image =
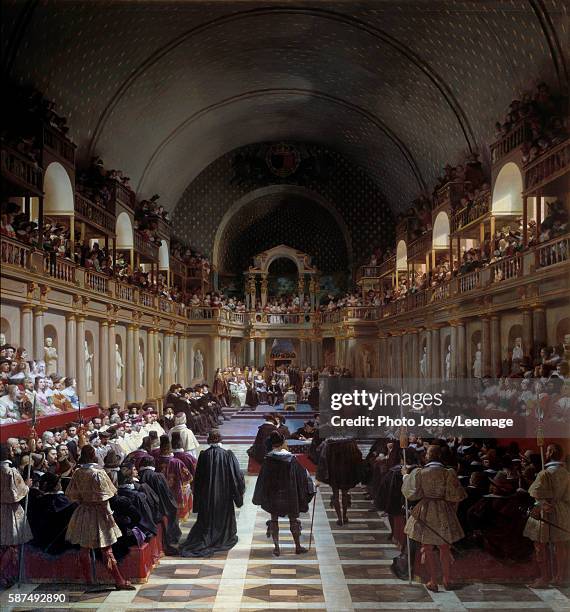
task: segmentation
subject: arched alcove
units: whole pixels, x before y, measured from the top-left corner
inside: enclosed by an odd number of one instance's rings
[[[169,248],[168,243],[163,239],[159,248],[159,270],[169,270]]]
[[[11,328],[9,323],[7,319],[3,318],[0,318],[0,333],[3,334],[6,343],[10,343],[11,341]],[[30,347],[24,347],[29,350],[30,350]]]
[[[111,347],[112,350],[116,352],[115,367],[115,382],[117,390],[123,390],[125,387],[125,374],[126,370],[125,357],[123,349],[122,340],[121,336],[117,333],[115,336],[115,346]]]
[[[512,162],[507,162],[501,169],[495,181],[492,198],[492,213],[495,215],[515,215],[522,214],[522,201],[523,181],[522,174],[518,166]]]
[[[116,231],[117,249],[122,250],[129,250],[133,248],[134,244],[134,240],[133,227],[130,216],[125,212],[121,212],[116,219]]]
[[[400,240],[397,245],[396,254],[396,267],[397,271],[407,271],[407,246],[404,240]]]
[[[443,250],[449,248],[450,232],[450,223],[449,218],[446,212],[442,211],[437,216],[433,225],[432,240],[432,248],[435,250]]]
[[[51,162],[47,168],[44,175],[44,190],[45,194],[44,201],[44,213],[47,214],[68,216],[74,214],[74,189],[69,176],[65,168],[59,162]]]

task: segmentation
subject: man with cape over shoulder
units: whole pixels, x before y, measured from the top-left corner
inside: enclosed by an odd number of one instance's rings
[[[243,506],[243,495],[245,491],[245,482],[236,457],[232,451],[221,448],[222,439],[218,430],[211,430],[207,442],[211,446],[200,454],[196,468],[194,483],[195,501],[193,511],[198,515],[185,543],[180,547],[180,554],[185,557],[209,557],[218,552],[230,550],[238,542],[234,504],[238,507]]]
[[[284,437],[275,430],[270,436],[272,451],[268,453],[262,465],[253,496],[253,503],[260,506],[271,515],[271,519],[268,523],[267,537],[272,536],[274,544],[273,556],[280,556],[279,537],[279,527],[278,520],[280,516],[289,518],[290,529],[295,545],[295,554],[307,553],[307,548],[302,547],[300,543],[301,530],[300,513],[308,512],[309,504],[315,493],[314,484],[306,469],[299,464],[294,455],[287,450]]]

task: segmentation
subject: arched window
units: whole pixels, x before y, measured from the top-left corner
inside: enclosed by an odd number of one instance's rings
[[[432,248],[435,250],[441,250],[448,249],[449,247],[450,225],[449,218],[446,212],[442,211],[437,216],[433,225],[432,242]]]
[[[68,216],[74,214],[74,190],[69,176],[65,168],[59,162],[51,162],[46,170],[44,177],[44,190],[45,194],[44,205],[44,213],[47,214]]]
[[[495,215],[517,215],[522,214],[522,199],[523,183],[521,171],[517,165],[512,162],[507,162],[501,169],[495,181],[492,198],[492,213]]]

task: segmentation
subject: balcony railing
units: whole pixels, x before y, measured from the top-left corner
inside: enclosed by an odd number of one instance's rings
[[[320,313],[320,319],[322,323],[327,324],[338,323],[342,321],[343,315],[342,310],[338,309],[339,310],[328,311],[324,311]]]
[[[218,319],[220,310],[219,308],[215,308],[198,306],[189,306],[186,310],[188,318],[192,320],[207,320]]]
[[[115,297],[122,300],[129,302],[134,302],[134,286],[119,281],[115,281]]]
[[[75,164],[75,145],[64,135],[54,128],[48,125],[43,125],[43,145],[48,148],[59,157],[73,165]]]
[[[245,312],[236,312],[225,308],[220,310],[220,319],[227,322],[238,324],[244,324],[247,322],[249,314]]]
[[[390,273],[395,272],[396,264],[396,257],[394,256],[389,258],[380,264],[379,269],[379,276],[382,277]]]
[[[253,314],[253,322],[274,325],[299,325],[311,322],[311,315],[308,313],[274,313],[258,312]]]
[[[497,163],[504,157],[522,144],[522,143],[531,139],[531,131],[530,124],[526,119],[522,119],[510,129],[508,133],[503,136],[490,146],[492,163]]]
[[[205,265],[199,264],[201,265],[196,265],[188,266],[187,271],[188,269],[188,278],[193,280],[198,279],[203,281],[208,280],[208,269]]]
[[[174,311],[174,306],[173,302],[167,299],[163,298],[159,298],[159,307],[160,311],[165,313],[172,314]]]
[[[74,262],[57,256],[53,253],[48,253],[44,259],[44,272],[51,277],[71,284],[75,284],[76,276],[75,274],[76,270],[76,266]]]
[[[426,306],[428,299],[427,290],[423,290],[417,292],[408,294],[406,301],[406,310],[408,311],[417,309]]]
[[[525,192],[535,192],[554,179],[570,170],[570,140],[567,140],[547,151],[539,157],[528,164],[525,168]]]
[[[467,189],[471,186],[471,182],[459,181],[450,181],[437,191],[435,199],[436,201],[436,207],[447,205],[448,207],[453,208],[457,206]]]
[[[156,245],[148,240],[139,230],[134,230],[134,241],[135,251],[146,258],[152,262],[157,262],[159,249]]]
[[[75,212],[80,220],[84,220],[88,223],[95,225],[105,233],[115,235],[115,220],[114,201],[111,205],[113,209],[112,211],[106,209],[100,205],[93,202],[83,196],[79,193],[75,194]]]
[[[481,287],[481,271],[478,269],[472,272],[458,276],[458,292],[462,294],[469,292],[473,290]]]
[[[139,293],[139,304],[148,308],[155,308],[155,298],[156,298],[155,294],[145,291],[141,290]]]
[[[489,283],[495,283],[512,279],[521,276],[523,271],[523,264],[522,266],[523,259],[519,254],[514,256],[505,258],[493,263],[488,266],[490,276],[489,277]]]
[[[91,289],[99,293],[108,294],[109,292],[109,277],[105,275],[95,271],[90,270],[86,270],[85,277],[85,284]]]
[[[450,283],[451,282],[447,281],[439,285],[430,289],[431,295],[431,300],[432,302],[444,300],[450,297]]]
[[[567,261],[569,260],[570,248],[570,236],[566,235],[555,239],[545,243],[540,244],[536,249],[536,268],[543,268]]]
[[[430,230],[411,242],[407,247],[407,256],[408,260],[412,260],[423,256],[425,259],[425,255],[431,250],[432,246],[432,231]]]
[[[489,191],[485,191],[474,200],[453,215],[451,222],[451,232],[454,233],[486,215],[490,210],[491,197]]]
[[[361,278],[378,278],[380,274],[380,266],[361,266]]]
[[[2,142],[1,159],[1,172],[3,177],[8,181],[15,182],[23,188],[38,194],[42,194],[43,176],[43,170],[32,161],[12,148],[5,146]]]
[[[112,200],[121,204],[129,208],[134,211],[136,202],[135,193],[131,189],[115,179],[110,179],[109,184],[112,195]]]
[[[32,248],[19,242],[4,236],[2,236],[1,243],[1,261],[2,265],[8,265],[27,269],[29,265]]]
[[[182,261],[171,255],[169,261],[171,273],[175,274],[182,277],[186,277],[186,265]]]
[[[355,319],[367,321],[374,321],[378,320],[379,316],[379,308],[375,307],[350,307],[346,309],[346,319]]]

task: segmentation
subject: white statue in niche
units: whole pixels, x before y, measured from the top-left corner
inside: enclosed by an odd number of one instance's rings
[[[84,340],[84,360],[86,384],[86,392],[93,392],[93,366],[92,362],[94,354],[90,353],[89,346],[87,340]]]
[[[475,357],[472,368],[473,370],[473,378],[482,378],[482,358],[481,343],[477,343],[475,353]]]
[[[141,344],[139,344],[138,355],[138,360],[139,384],[140,388],[144,386],[145,362],[144,361],[143,348]]]
[[[423,351],[423,353],[419,363],[420,369],[420,376],[423,378],[427,378],[428,360],[428,351],[427,346],[424,346]]]
[[[6,337],[7,336],[3,333],[0,333],[0,347],[1,347],[7,344]]]
[[[522,339],[521,337],[517,337],[512,351],[511,370],[512,373],[518,373],[520,364],[523,361],[524,355]]]
[[[451,369],[452,349],[450,344],[447,349],[447,351],[445,359],[445,378],[446,380],[450,380],[451,376]]]
[[[204,374],[203,363],[204,359],[200,349],[197,349],[194,358],[194,377],[197,379],[202,379]]]
[[[44,354],[44,360],[46,364],[46,372],[47,376],[57,373],[58,359],[57,349],[53,344],[53,340],[50,336],[45,339]]]
[[[118,390],[122,389],[123,370],[125,366],[123,362],[121,353],[119,345],[115,343],[115,375],[116,389]]]

